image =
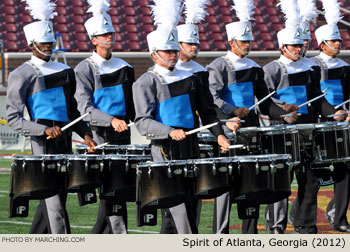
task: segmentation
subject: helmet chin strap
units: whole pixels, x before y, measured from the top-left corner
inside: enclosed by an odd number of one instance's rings
[[[181,43],[179,43],[179,47],[182,49],[184,53],[191,57],[197,57],[198,53],[198,49],[195,54],[193,54],[184,49],[184,48]]]
[[[157,51],[154,51],[154,52],[159,59],[166,64],[172,67],[174,67],[175,66],[177,62],[173,63],[168,61],[164,59],[159,55]]]
[[[306,53],[309,48],[309,42],[307,46],[304,50],[303,48],[303,54],[302,52],[301,58],[304,58],[306,55]]]
[[[38,52],[46,57],[51,57],[52,55],[52,53],[49,54],[44,52],[39,49],[34,41],[32,41],[32,43],[37,52]]]
[[[233,39],[233,41],[238,50],[243,54],[246,55],[250,52],[251,45],[249,46],[249,50],[247,51],[243,51],[238,45],[235,39]]]
[[[113,45],[115,43],[116,39],[115,35],[112,42],[104,42],[98,39],[96,38],[98,37],[94,37],[95,40],[100,43],[104,45]]]
[[[339,49],[337,49],[333,47],[325,40],[323,41],[330,49],[335,51],[338,52],[341,50]]]
[[[288,50],[287,46],[285,46],[285,48],[287,52],[289,55],[298,59],[302,58],[301,57],[301,55],[296,55],[292,53]]]

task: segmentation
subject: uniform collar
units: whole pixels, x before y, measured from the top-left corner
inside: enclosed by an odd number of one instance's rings
[[[335,62],[337,59],[337,57],[333,58],[330,56],[322,52],[321,51],[320,56],[325,62]]]
[[[244,57],[242,58],[237,55],[231,51],[228,51],[227,54],[228,58],[233,62],[240,61],[240,60],[242,61],[246,59],[246,57]]]
[[[102,65],[100,64],[104,64],[108,63],[107,64],[111,62],[113,57],[112,56],[108,59],[107,60],[99,55],[94,51],[93,50],[92,58],[96,63]]]
[[[43,65],[47,64],[51,62],[51,58],[49,61],[45,61],[33,55],[31,57],[32,64],[33,63],[36,65]]]
[[[289,59],[283,55],[281,55],[279,59],[279,61],[286,65],[289,65],[297,62],[300,60],[296,61],[293,61]]]
[[[175,67],[173,71],[171,71],[157,64],[155,64],[154,70],[160,74],[163,75],[169,75],[169,76],[174,74],[175,71],[174,71],[175,69]]]

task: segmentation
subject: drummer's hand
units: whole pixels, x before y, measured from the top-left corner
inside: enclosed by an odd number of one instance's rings
[[[223,135],[219,135],[217,138],[218,143],[221,148],[222,152],[225,152],[229,150],[230,143],[229,142],[225,136]]]
[[[88,150],[89,153],[94,152],[95,152],[95,149],[93,149],[97,146],[95,142],[90,135],[85,135],[84,139],[84,143],[89,147],[91,147]]]
[[[341,121],[345,120],[348,116],[348,115],[345,110],[339,110],[334,114],[338,114],[343,113],[343,115],[335,116],[332,118],[337,121]]]
[[[183,140],[187,137],[186,136],[185,132],[181,129],[175,129],[171,131],[169,135],[172,139],[172,140],[179,141]]]
[[[250,112],[248,108],[244,107],[240,107],[242,108],[237,108],[233,110],[234,115],[239,117],[242,118],[246,117],[249,113]]]
[[[298,118],[298,116],[297,112],[293,111],[295,112],[290,113],[293,115],[289,117],[285,117],[283,118],[285,122],[286,121],[288,124],[292,124],[296,122]]]
[[[116,131],[119,133],[123,132],[124,131],[128,130],[128,127],[125,121],[124,120],[116,119],[118,118],[113,118],[111,122],[111,125],[114,129]]]
[[[239,129],[241,125],[240,120],[240,118],[236,117],[228,119],[231,120],[236,121],[234,122],[226,122],[225,124],[231,131],[235,132]]]
[[[53,127],[49,127],[44,130],[44,133],[51,138],[55,138],[62,134],[62,132],[60,128],[61,127],[55,126]]]
[[[284,108],[282,109],[288,113],[294,112],[298,110],[300,108],[295,104],[291,104],[285,103],[282,108]]]

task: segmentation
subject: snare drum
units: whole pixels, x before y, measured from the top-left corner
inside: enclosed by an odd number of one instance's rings
[[[200,158],[209,158],[213,157],[213,146],[208,144],[199,144],[200,152]]]
[[[195,176],[195,193],[198,198],[203,199],[208,199],[217,197],[230,190],[230,186],[229,175],[231,175],[233,167],[232,166],[231,158],[207,158],[203,159],[191,160],[192,168],[194,172]]]
[[[13,157],[13,162],[11,166],[12,170],[11,171],[13,178],[12,184],[13,198],[22,197],[30,199],[44,199],[56,195],[58,192],[58,185],[59,181],[58,179],[59,173],[64,165],[63,161],[64,161],[63,155],[17,155]]]
[[[200,144],[200,148],[201,148],[201,145],[208,145],[212,146],[212,155],[210,156],[206,156],[206,158],[212,157],[229,156],[230,154],[229,152],[223,153],[221,151],[219,146],[217,142],[217,138],[210,132],[200,132],[198,133],[197,134],[198,140]],[[227,136],[228,141],[232,144],[234,144],[233,141],[232,136]],[[202,149],[201,152],[201,158],[204,158],[202,154]],[[206,148],[204,147],[202,147],[202,148]]]
[[[318,182],[320,186],[328,186],[334,184],[333,175],[334,167],[331,163],[330,165],[324,164],[312,164],[311,168],[316,177]]]
[[[172,161],[152,162],[141,163],[137,165],[137,182],[138,184],[137,201],[141,202],[141,208],[157,209],[160,208],[171,208],[184,202],[187,198],[185,179],[189,168],[188,162],[181,160],[170,160]]]
[[[233,163],[234,164],[233,171],[233,181],[231,193],[234,202],[240,202],[258,204],[268,204],[276,202],[290,195],[291,191],[291,173],[290,171],[291,167],[288,162],[292,157],[288,154],[272,154],[270,155],[258,155],[238,156]]]
[[[136,190],[136,167],[139,162],[144,162],[151,159],[151,156],[137,155],[103,155],[105,167],[103,171],[102,180],[102,185],[100,188],[100,198],[103,199],[116,198],[119,200],[127,202],[135,202]]]
[[[91,190],[95,189],[102,184],[101,178],[101,174],[103,170],[105,165],[103,161],[103,155],[94,155],[90,154],[86,155],[78,154],[76,155],[66,155],[68,172],[68,192],[77,192]]]
[[[276,125],[268,127],[262,127],[258,128],[258,132],[257,134],[261,149],[261,154],[289,154],[292,156],[292,160],[294,164],[300,163],[300,157],[301,159],[300,153],[299,136],[298,131],[295,125]]]
[[[253,155],[260,154],[260,147],[258,143],[257,133],[259,128],[255,127],[243,127],[245,128],[240,128],[235,134],[231,132],[232,133],[225,133],[228,138],[232,140],[233,144],[243,144],[245,148],[239,148],[231,150],[230,149],[230,154],[231,156],[244,155]]]
[[[349,126],[347,122],[326,122],[324,123],[315,124],[315,158],[314,163],[335,162],[346,162],[349,158]]]

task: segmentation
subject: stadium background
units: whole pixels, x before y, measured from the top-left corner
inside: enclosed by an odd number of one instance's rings
[[[114,56],[122,58],[134,66],[136,78],[146,71],[153,63],[149,56],[146,39],[146,35],[155,29],[153,23],[148,5],[153,3],[149,0],[111,0],[111,8],[110,13],[117,35],[117,39],[114,49]],[[26,42],[23,31],[23,26],[33,21],[21,0],[0,0],[0,40],[3,40],[1,52],[0,74],[2,82],[0,84],[0,119],[5,119],[5,99],[8,73],[30,58],[31,54]],[[87,0],[56,0],[58,16],[53,19],[55,32],[61,35],[68,65],[72,67],[91,54],[92,48],[83,24],[92,15],[86,13],[87,7]],[[26,143],[24,138],[12,131],[5,125],[0,123],[0,233],[27,233],[38,201],[32,201],[30,207],[30,217],[10,219],[7,218],[10,156],[15,148],[17,153],[29,147]],[[280,9],[276,7],[278,0],[255,0],[256,9],[252,26],[255,40],[252,44],[252,51],[249,56],[262,66],[279,57],[276,33],[284,27],[284,19]],[[198,62],[204,66],[227,51],[228,45],[226,39],[225,24],[237,21],[234,11],[230,11],[232,0],[211,0],[208,9],[209,16],[199,25],[201,46]],[[91,227],[94,223],[97,212],[97,204],[79,207],[76,195],[69,195],[67,208],[69,212],[73,233],[90,233]],[[350,62],[350,36],[349,31],[350,23],[350,0],[340,0],[342,9],[343,22],[338,24],[343,40],[343,45],[340,57],[346,61]],[[319,194],[318,226],[321,233],[328,233],[332,231],[323,215],[328,202],[332,197],[332,186],[321,190]],[[213,206],[212,201],[206,201],[203,205],[200,228],[200,233],[211,233],[212,216]],[[129,203],[130,211],[129,220],[131,233],[138,233],[142,232],[151,233],[159,231],[160,219],[157,227],[136,227],[134,205]],[[314,29],[325,23],[323,15],[319,15],[315,24],[311,24],[312,39],[308,56],[316,55],[318,51],[317,45],[314,35]],[[240,233],[240,224],[234,205],[231,216],[231,233]],[[132,139],[133,143],[140,143],[145,141],[132,129],[134,134]],[[259,233],[264,233],[264,218],[260,218]],[[294,201],[296,185],[294,180],[293,193],[289,200]],[[321,1],[316,1],[318,10],[321,10]],[[265,207],[261,207],[260,217],[263,217]],[[292,228],[289,224],[286,232],[292,232]],[[62,56],[57,58],[62,62]]]

